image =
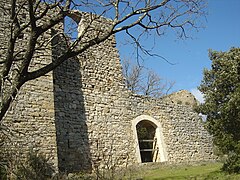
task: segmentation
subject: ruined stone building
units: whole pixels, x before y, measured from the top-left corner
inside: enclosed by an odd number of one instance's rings
[[[168,98],[156,99],[131,93],[125,86],[122,71],[120,60],[114,35],[105,41],[89,49],[75,58],[68,60],[53,71],[40,78],[27,82],[21,89],[3,123],[11,129],[14,134],[8,144],[12,148],[17,148],[23,152],[27,152],[31,148],[47,155],[52,163],[61,171],[74,172],[98,166],[104,167],[107,163],[119,166],[147,162],[159,162],[182,163],[197,161],[207,161],[213,159],[213,152],[211,138],[203,126],[202,120],[197,113],[193,111],[192,95],[184,91],[174,99],[172,95]],[[61,48],[54,46],[55,41],[60,41],[54,37],[47,51],[48,56],[42,55],[35,59],[32,68],[38,67],[54,60],[55,54],[60,52]],[[1,29],[0,39],[4,42],[4,29]],[[44,38],[50,38],[55,30],[48,34]],[[2,21],[5,14],[0,12]]]

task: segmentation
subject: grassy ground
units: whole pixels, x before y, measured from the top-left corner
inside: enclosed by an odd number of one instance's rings
[[[196,165],[172,165],[151,163],[147,163],[140,166],[133,167],[123,170],[122,172],[118,171],[114,173],[110,171],[101,172],[95,173],[88,176],[85,174],[76,174],[68,178],[71,180],[90,180],[94,179],[103,180],[240,180],[240,174],[235,174],[229,175],[221,172],[222,163],[204,163]]]
[[[220,171],[220,169],[222,165],[221,163],[208,163],[210,164],[205,164],[190,166],[171,166],[169,165],[150,168],[144,169],[144,167],[138,175],[137,179],[150,180],[206,180],[210,179],[227,180],[240,180],[240,175],[228,175]]]

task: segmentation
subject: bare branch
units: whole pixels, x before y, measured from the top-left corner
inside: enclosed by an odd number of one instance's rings
[[[125,78],[125,83],[127,88],[134,93],[159,98],[169,93],[169,92],[173,87],[174,86],[174,82],[165,81],[157,74],[154,71],[145,69],[145,71],[144,72],[144,67],[136,65],[130,62],[130,60],[123,60],[122,65],[123,63],[123,74]]]
[[[204,0],[138,0],[134,1],[124,0],[84,1],[62,0],[55,0],[51,1],[45,0],[10,0],[6,3],[0,2],[0,19],[5,19],[0,24],[0,41],[1,45],[0,52],[0,90],[1,94],[0,99],[1,103],[0,112],[0,121],[2,120],[11,103],[15,98],[22,85],[26,82],[44,75],[48,73],[65,61],[78,55],[106,40],[118,32],[123,31],[131,41],[132,45],[136,46],[137,60],[140,65],[139,58],[143,59],[142,54],[150,56],[158,57],[171,64],[167,59],[150,51],[143,46],[142,39],[150,34],[149,32],[153,32],[157,35],[163,35],[167,29],[172,29],[176,30],[180,37],[184,38],[188,37],[188,27],[195,29],[199,27],[197,23],[198,17],[204,15]],[[142,94],[152,94],[161,87],[155,85],[162,81],[153,74],[145,72],[143,67],[139,66],[132,71],[134,84],[138,84],[140,81],[148,82],[144,93],[142,88]],[[34,64],[34,59],[39,58],[50,58],[51,55],[46,53],[52,48],[56,48],[62,46],[62,50],[54,57],[54,61],[32,69],[30,64]],[[67,17],[71,18],[75,21],[75,25],[71,24],[69,29],[64,30],[63,20]],[[172,86],[168,84],[164,90],[168,91]],[[142,87],[136,88],[130,88],[134,91],[139,91]],[[148,75],[144,79],[141,72],[143,72]],[[65,26],[66,25],[70,21],[65,21]],[[128,84],[133,84],[129,80]],[[125,73],[131,73],[126,71]]]

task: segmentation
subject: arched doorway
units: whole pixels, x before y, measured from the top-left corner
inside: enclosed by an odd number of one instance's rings
[[[134,119],[132,124],[133,132],[135,143],[137,160],[139,163],[150,162],[162,162],[167,161],[167,155],[166,148],[163,137],[161,124],[153,118],[150,116],[145,115],[141,115]]]
[[[156,128],[157,128],[155,124],[151,123],[152,122],[145,120],[141,120],[136,126],[138,141],[141,158],[141,161],[144,162],[156,162],[156,160],[159,149],[157,145]]]

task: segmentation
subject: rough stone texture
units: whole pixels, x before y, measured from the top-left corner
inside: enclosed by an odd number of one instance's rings
[[[3,121],[0,124],[8,128],[4,133],[7,133],[8,139],[5,140],[5,144],[7,148],[22,157],[26,157],[27,153],[32,150],[45,154],[46,158],[50,158],[52,164],[56,167],[58,167],[56,138],[55,117],[53,85],[53,76],[51,72],[35,80],[25,83],[18,93],[18,95],[12,104]],[[0,11],[0,48],[1,61],[6,57],[6,50],[2,47],[7,47],[7,42],[9,38],[10,26],[9,11]],[[40,68],[52,61],[52,48],[51,44],[44,43],[44,49],[40,49],[36,52],[29,70],[30,71]],[[29,29],[26,29],[23,36],[17,40],[16,47],[16,51],[25,49],[28,38]],[[51,39],[51,32],[49,31],[39,38],[44,41]],[[13,68],[16,68],[21,61],[15,62]],[[7,8],[9,0],[2,2]],[[19,11],[25,19],[29,16],[24,16],[25,12]],[[6,87],[4,93],[8,94],[8,87]],[[20,52],[17,56],[21,56]]]
[[[165,100],[170,101],[175,104],[186,105],[190,105],[188,106],[194,107],[199,104],[199,103],[195,97],[189,92],[186,90],[180,90],[180,91],[172,93],[173,94],[168,95],[165,97],[164,98]]]
[[[60,171],[74,172],[98,166],[102,167],[111,166],[124,166],[128,164],[133,164],[137,162],[132,127],[132,120],[141,115],[149,115],[161,123],[163,136],[166,146],[167,157],[169,162],[174,163],[208,160],[214,159],[211,138],[204,128],[201,119],[188,103],[175,103],[168,99],[155,99],[148,97],[137,95],[133,95],[124,85],[122,70],[114,36],[111,36],[108,40],[87,50],[76,58],[70,59],[57,68],[52,72],[38,79],[26,83],[21,90],[12,108],[4,119],[4,123],[14,130],[15,134],[7,145],[13,148],[17,146],[23,149],[23,152],[27,152],[31,148],[37,149],[51,157],[54,164]],[[49,47],[46,52],[49,56],[40,57],[34,61],[33,67],[37,65],[41,66],[50,61],[54,61],[56,54],[60,52],[62,47],[58,47],[54,46],[54,48]],[[49,33],[44,37],[49,38]],[[185,95],[180,99],[185,100]]]
[[[211,138],[203,127],[202,121],[198,114],[193,111],[191,106],[196,102],[192,95],[184,91],[179,98],[191,103],[178,104],[167,99],[154,99],[133,94],[125,88],[123,81],[122,70],[117,49],[115,47],[116,42],[113,36],[106,41],[92,48],[77,58],[68,61],[63,64],[54,71],[54,87],[56,115],[58,151],[59,166],[60,170],[72,171],[76,171],[83,168],[99,165],[103,167],[110,162],[114,165],[125,166],[123,165],[136,163],[136,156],[132,128],[132,123],[133,119],[141,115],[149,115],[162,123],[164,138],[167,148],[168,161],[174,163],[208,160],[214,159],[212,152]],[[178,98],[175,94],[174,99]]]

